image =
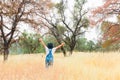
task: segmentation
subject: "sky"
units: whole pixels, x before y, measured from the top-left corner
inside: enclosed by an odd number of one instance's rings
[[[86,7],[90,8],[94,8],[103,4],[103,0],[87,0]],[[71,6],[73,4],[74,0],[68,0],[69,5]],[[51,0],[56,3],[60,1],[58,0]]]

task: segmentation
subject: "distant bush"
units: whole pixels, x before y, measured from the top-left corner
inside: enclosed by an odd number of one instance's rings
[[[39,53],[43,52],[43,49],[40,44],[38,40],[40,37],[40,35],[36,34],[29,33],[25,32],[24,31],[20,37],[19,36],[19,41],[11,45],[13,46],[10,48],[10,52],[13,53],[30,53],[28,54],[33,53]]]
[[[98,45],[93,42],[94,41],[89,41],[85,38],[79,38],[77,42],[75,50],[80,51],[94,51],[99,48]]]

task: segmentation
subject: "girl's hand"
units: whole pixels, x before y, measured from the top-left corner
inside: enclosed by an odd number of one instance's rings
[[[39,40],[41,43],[42,39],[42,38],[40,38]]]
[[[66,44],[63,43],[60,45],[64,46]]]

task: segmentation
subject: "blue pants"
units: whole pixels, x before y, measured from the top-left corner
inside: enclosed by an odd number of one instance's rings
[[[53,64],[53,56],[49,57],[46,56],[45,63],[46,67],[52,66]]]

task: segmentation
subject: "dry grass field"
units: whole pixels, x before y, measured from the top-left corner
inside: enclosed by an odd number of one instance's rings
[[[22,55],[10,55],[8,61],[3,63],[2,58],[2,56],[0,56],[0,80],[120,80],[120,55],[118,52],[102,53],[81,53],[83,52],[76,53],[74,52],[72,56],[68,57],[63,57],[63,55],[61,54],[55,54],[55,59],[53,67],[52,67],[48,69],[45,68],[44,61],[45,56],[42,57],[40,54]]]

